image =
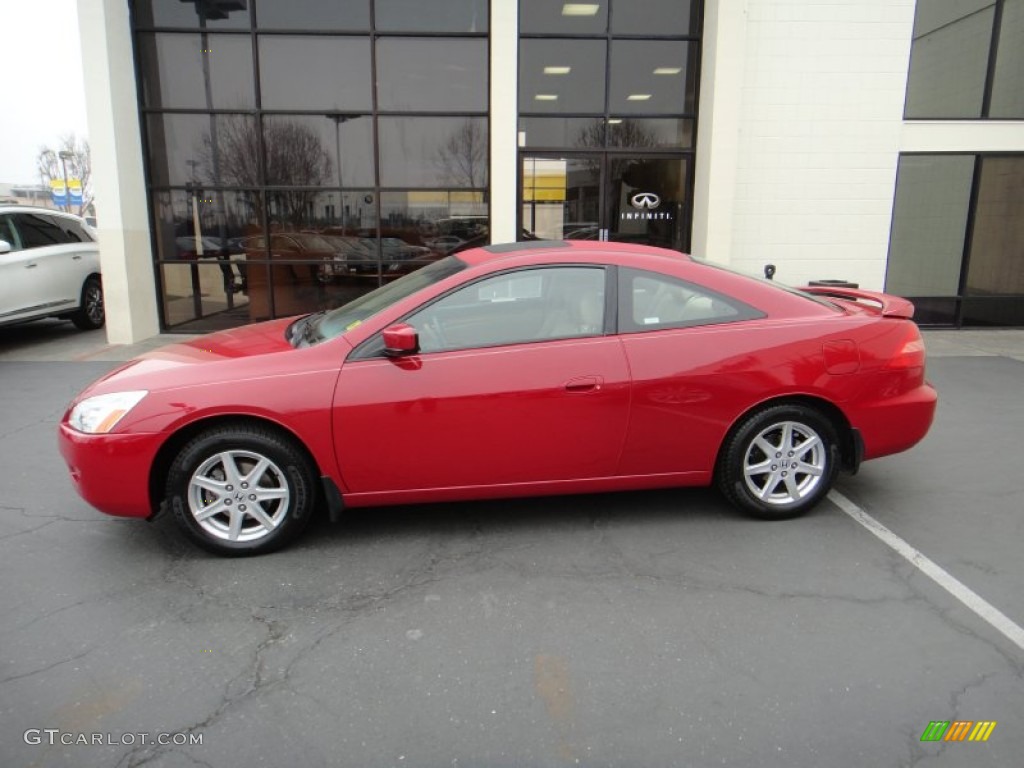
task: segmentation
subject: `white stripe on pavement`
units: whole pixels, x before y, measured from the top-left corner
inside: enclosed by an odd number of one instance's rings
[[[933,561],[890,530],[838,491],[832,489],[827,496],[835,505],[902,556],[1024,651],[1024,629]]]

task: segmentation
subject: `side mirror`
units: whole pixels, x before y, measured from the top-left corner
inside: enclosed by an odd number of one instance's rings
[[[5,254],[11,252],[12,248],[11,244],[5,240],[0,239],[0,254]]]
[[[384,354],[390,357],[397,357],[418,353],[420,348],[419,344],[418,333],[413,326],[404,323],[391,326],[383,330]]]

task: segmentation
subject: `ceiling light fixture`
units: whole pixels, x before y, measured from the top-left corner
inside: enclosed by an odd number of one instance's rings
[[[682,71],[682,67],[658,67],[653,70],[653,75],[674,75],[678,74]]]
[[[636,93],[628,95],[627,100],[630,101],[646,101],[651,98],[651,94],[644,94]]]
[[[600,8],[600,4],[578,3],[563,3],[562,16],[595,16]]]
[[[624,121],[620,118],[608,118],[606,123],[613,125],[621,124]]]
[[[571,73],[571,67],[567,66],[545,66],[542,72],[546,75],[565,75]]]
[[[534,97],[535,100],[540,101],[555,101],[559,98],[557,94],[536,94]]]

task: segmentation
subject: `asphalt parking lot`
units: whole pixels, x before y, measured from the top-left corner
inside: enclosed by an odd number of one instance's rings
[[[74,492],[55,446],[55,425],[70,397],[127,353],[106,345],[101,333],[74,335],[57,325],[39,324],[27,334],[0,331],[0,714],[0,766],[152,766],[162,768],[255,766],[1013,766],[1024,752],[1024,649],[883,541],[830,501],[806,518],[780,523],[748,521],[710,491],[689,490],[355,510],[338,525],[318,524],[287,551],[261,558],[226,561],[185,544],[167,519],[150,524],[109,518],[89,508]],[[1024,624],[1024,504],[1019,435],[1024,419],[1024,332],[928,333],[930,378],[941,393],[937,421],[929,437],[912,452],[866,464],[859,475],[840,479],[839,493],[1018,625]],[[921,742],[930,721],[997,721],[987,742]],[[102,744],[61,744],[95,735]]]

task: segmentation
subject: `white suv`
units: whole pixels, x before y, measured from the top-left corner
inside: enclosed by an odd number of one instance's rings
[[[104,309],[98,246],[90,229],[79,217],[53,210],[16,205],[0,205],[0,326],[48,317],[69,318],[80,329],[97,329],[104,325]]]

